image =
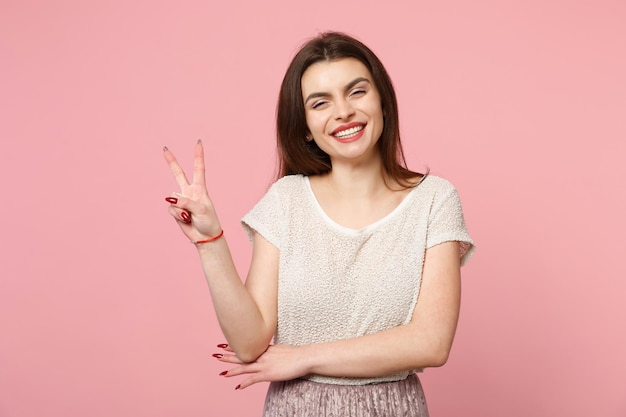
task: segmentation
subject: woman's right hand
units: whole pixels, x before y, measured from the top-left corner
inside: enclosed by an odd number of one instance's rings
[[[176,181],[180,187],[180,193],[174,193],[165,199],[170,203],[169,212],[176,221],[185,235],[193,242],[213,237],[219,235],[222,230],[213,204],[209,197],[205,181],[205,174],[204,155],[202,143],[199,139],[195,149],[193,169],[193,177],[190,183],[172,152],[164,146],[164,156]]]

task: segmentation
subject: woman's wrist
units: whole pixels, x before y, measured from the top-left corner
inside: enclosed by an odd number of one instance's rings
[[[212,236],[209,236],[205,238],[190,242],[197,246],[199,245],[213,242],[223,237],[224,233],[223,229],[222,228],[219,232]]]
[[[313,373],[316,365],[317,356],[317,350],[315,344],[306,345],[298,346],[299,351],[301,359],[300,359],[304,372],[303,374],[305,375]]]

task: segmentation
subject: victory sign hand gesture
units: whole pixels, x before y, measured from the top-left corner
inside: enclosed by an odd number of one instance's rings
[[[184,234],[194,243],[205,241],[220,237],[223,233],[213,204],[209,197],[205,181],[204,153],[202,143],[199,139],[195,147],[192,182],[189,182],[183,170],[173,154],[168,148],[164,146],[164,156],[176,181],[180,188],[180,193],[174,193],[164,200],[170,203],[169,212],[179,225]]]

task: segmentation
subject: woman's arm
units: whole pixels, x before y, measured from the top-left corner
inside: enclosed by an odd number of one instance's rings
[[[254,363],[241,365],[227,372],[226,376],[250,374],[241,384],[240,389],[258,382],[292,379],[311,373],[339,377],[376,377],[388,375],[395,372],[443,365],[447,360],[453,340],[459,315],[461,290],[459,248],[459,242],[446,242],[428,249],[426,253],[419,297],[411,322],[405,325],[366,336],[326,343],[314,344],[297,347],[281,345],[272,346]],[[219,360],[234,363],[240,362],[229,354]]]
[[[250,270],[245,285],[236,271],[226,239],[222,238],[196,245],[210,290],[215,310],[222,330],[231,348],[242,362],[252,362],[266,350],[275,332],[277,320],[276,316],[278,267],[278,249],[256,233],[254,239],[253,252]],[[172,152],[165,148],[164,155],[181,190],[167,199],[170,204],[169,212],[177,221],[181,229],[188,239],[193,242],[219,235],[222,230],[212,202],[209,197],[205,182],[204,154],[202,145],[199,140],[195,150],[193,178],[190,183]]]
[[[219,324],[230,347],[242,362],[251,362],[258,358],[268,347],[275,332],[277,321],[277,299],[278,249],[258,234],[254,234],[252,260],[245,286],[236,272],[228,246],[225,239],[198,246],[203,269],[208,283]]]

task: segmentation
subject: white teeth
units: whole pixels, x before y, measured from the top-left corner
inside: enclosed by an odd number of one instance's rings
[[[334,134],[334,136],[342,138],[348,136],[353,135],[361,131],[364,127],[363,125],[359,125],[342,131],[340,131]]]

